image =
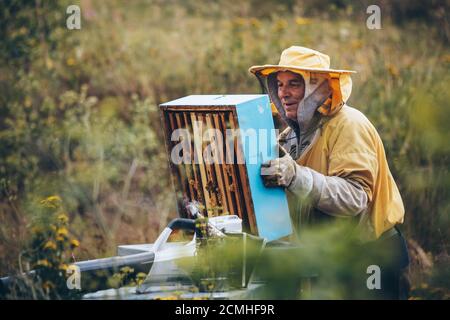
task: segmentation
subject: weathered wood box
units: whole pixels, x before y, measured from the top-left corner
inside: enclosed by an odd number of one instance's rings
[[[286,196],[282,188],[265,188],[260,173],[261,163],[276,157],[276,137],[270,105],[267,95],[192,95],[162,104],[160,108],[172,178],[176,193],[178,212],[181,217],[187,217],[185,206],[187,202],[197,201],[206,216],[213,216],[231,214],[238,215],[243,221],[243,230],[253,234],[265,238],[269,241],[281,238],[290,234],[292,230]]]

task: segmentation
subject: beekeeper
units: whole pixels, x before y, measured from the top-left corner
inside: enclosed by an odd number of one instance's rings
[[[260,171],[266,187],[285,187],[287,191],[291,216],[295,227],[338,218],[352,218],[357,221],[362,236],[368,241],[397,237],[399,241],[404,241],[395,226],[404,221],[404,208],[401,196],[390,171],[382,142],[375,128],[362,112],[346,104],[352,89],[351,75],[354,71],[330,69],[330,56],[308,48],[297,46],[293,46],[283,51],[278,65],[253,66],[249,69],[264,85],[276,110],[288,126],[279,136],[279,143],[286,154],[264,164]]]

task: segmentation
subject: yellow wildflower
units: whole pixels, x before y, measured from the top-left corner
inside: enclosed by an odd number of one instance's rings
[[[253,27],[258,28],[262,27],[261,26],[261,22],[258,19],[254,18],[252,18],[250,19],[250,23]]]
[[[59,269],[65,271],[67,271],[68,267],[68,265],[64,263],[63,263],[59,265]]]
[[[59,214],[57,218],[59,222],[63,223],[67,223],[68,221],[68,216],[64,213],[60,213],[62,214]]]
[[[68,230],[64,227],[60,227],[57,231],[57,235],[60,236],[67,236],[68,234]]]
[[[145,279],[147,275],[145,273],[141,272],[136,275],[136,280],[137,284],[140,284],[138,285],[142,284]]]
[[[45,199],[40,201],[40,204],[44,206],[45,207],[52,208],[56,208],[60,205],[61,199],[59,196],[55,195],[56,196],[50,196]]]
[[[308,18],[300,17],[299,17],[295,19],[296,24],[299,25],[306,25],[311,24],[313,20]]]
[[[275,31],[280,32],[287,28],[288,24],[286,20],[282,19],[280,19],[275,22]]]
[[[123,266],[120,270],[121,272],[126,274],[127,273],[133,273],[134,271],[134,269],[130,267],[126,266],[124,268]]]
[[[57,250],[55,249],[57,248],[55,243],[52,241],[50,240],[46,242],[44,246],[44,250],[45,249]]]
[[[43,266],[47,267],[51,265],[50,264],[48,260],[46,259],[40,259],[42,260],[38,260],[37,263],[38,266]]]
[[[161,297],[157,297],[156,300],[178,300],[179,298],[178,296],[172,295],[166,295],[168,296]]]
[[[73,248],[79,247],[80,243],[77,239],[72,239],[70,243]]]
[[[62,236],[57,236],[56,239],[57,242],[64,242],[65,238]]]
[[[400,74],[400,73],[397,67],[396,66],[392,64],[388,64],[386,67],[388,71],[391,75],[392,76],[395,78],[397,78]]]
[[[66,64],[69,66],[74,66],[76,63],[75,59],[71,57],[70,57],[66,60]]]
[[[61,198],[59,196],[55,195],[54,196],[50,196],[44,200],[51,202],[60,202],[61,200]]]

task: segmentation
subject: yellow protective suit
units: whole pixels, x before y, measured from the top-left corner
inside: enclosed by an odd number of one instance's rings
[[[279,115],[290,127],[280,135],[285,142],[283,146],[298,164],[293,182],[287,188],[291,215],[295,225],[329,217],[358,217],[365,238],[372,239],[377,238],[397,224],[403,222],[404,209],[400,193],[390,172],[382,142],[375,128],[361,112],[345,104],[350,96],[352,88],[351,70],[330,69],[330,57],[322,53],[305,47],[293,46],[282,52],[278,65],[253,66],[248,70],[257,76],[263,84],[266,79],[266,86],[272,102]],[[305,88],[304,102],[315,94],[324,81],[328,82],[332,95],[324,95],[325,100],[322,105],[309,105],[300,103],[296,121],[287,118],[277,93],[277,83],[276,74],[280,71],[288,71],[300,74],[304,78]],[[308,110],[316,112],[308,116]],[[309,210],[307,202],[312,206]]]
[[[337,176],[346,179],[351,179],[359,183],[367,193],[369,202],[368,207],[362,214],[360,220],[373,234],[377,238],[385,231],[397,224],[403,222],[404,214],[403,203],[398,189],[390,171],[382,142],[375,128],[365,116],[357,110],[345,105],[336,115],[328,119],[318,131],[309,148],[297,159],[297,163],[310,168],[327,176]]]

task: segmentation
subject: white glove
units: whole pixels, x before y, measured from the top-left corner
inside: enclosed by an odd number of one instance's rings
[[[263,179],[264,185],[267,187],[277,187],[281,186],[284,187],[288,187],[292,182],[295,177],[296,173],[296,163],[289,154],[287,154],[281,158],[277,158],[273,160],[270,160],[262,164],[261,169],[261,175]]]
[[[297,164],[288,153],[281,158],[274,159],[262,164],[261,173],[265,187],[284,187],[301,198],[306,198],[313,191],[314,181],[317,180],[317,187],[319,187],[319,192],[314,192],[315,198],[319,195],[323,180],[317,178],[321,178],[324,176],[315,172],[311,169]],[[312,178],[317,175],[316,179]]]

